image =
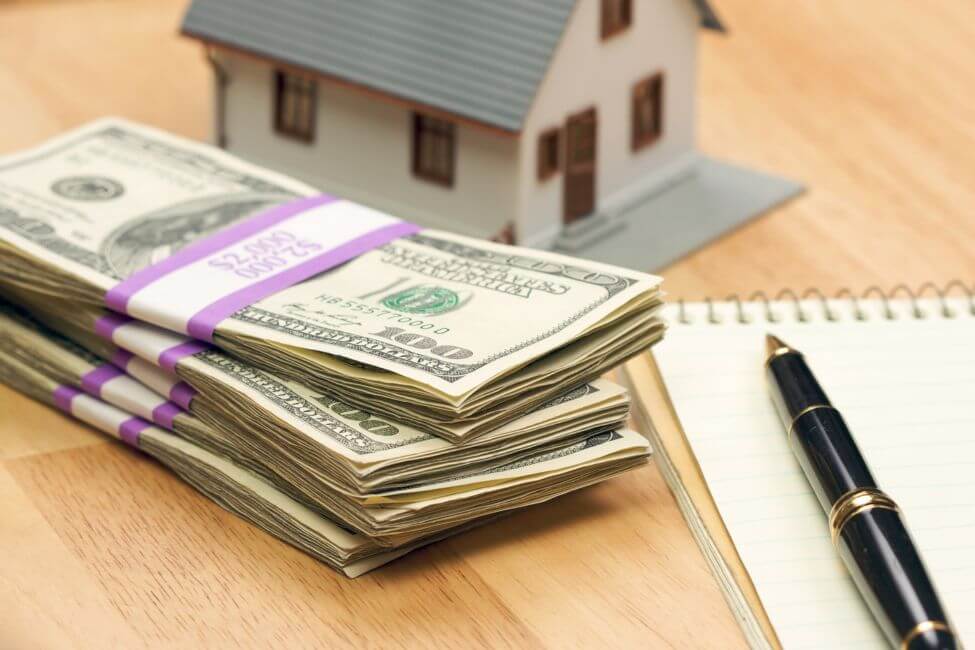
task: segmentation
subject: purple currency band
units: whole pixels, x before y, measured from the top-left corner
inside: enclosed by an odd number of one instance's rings
[[[83,391],[96,397],[101,397],[102,387],[109,381],[126,374],[113,364],[103,364],[84,374],[81,378],[80,384]]]
[[[212,342],[213,333],[220,322],[238,311],[267,297],[290,287],[304,280],[337,266],[400,237],[415,233],[419,230],[418,226],[405,222],[398,222],[372,231],[314,257],[308,261],[223,297],[195,314],[188,322],[187,333],[195,338]]]
[[[83,392],[71,386],[64,385],[60,385],[53,391],[53,399],[56,406],[61,410],[71,415],[71,404],[74,398]]]
[[[195,354],[202,351],[209,350],[211,346],[201,341],[191,340],[171,347],[165,350],[159,355],[158,362],[159,366],[172,372],[176,372],[176,367],[179,361],[184,358]]]
[[[317,255],[304,262],[220,298],[191,316],[187,324],[187,333],[194,338],[211,342],[217,324],[239,310],[262,299],[383,245],[397,238],[416,233],[421,228],[408,222],[397,222],[377,229]],[[334,202],[337,198],[327,195],[299,199],[283,204],[186,246],[161,262],[139,270],[108,291],[105,296],[105,304],[115,312],[126,313],[129,301],[137,292],[161,278],[183,267],[201,260],[225,248],[306,211]]]
[[[171,431],[173,430],[173,423],[176,416],[184,411],[176,404],[172,402],[166,402],[154,408],[152,412],[152,418],[153,422]]]
[[[178,361],[183,358],[211,348],[209,345],[195,340],[191,340],[173,346],[163,351],[156,360],[157,365],[174,373]],[[100,337],[111,342],[115,330],[124,325],[138,321],[130,317],[122,314],[111,313],[99,318],[95,323],[94,330]],[[125,369],[128,363],[135,355],[129,351],[119,348],[112,357],[112,363],[120,368]]]
[[[185,382],[181,381],[172,386],[169,393],[169,399],[180,406],[184,409],[189,410],[191,402],[197,393],[197,391]]]
[[[142,431],[151,426],[151,423],[139,417],[133,417],[122,422],[119,426],[118,433],[121,439],[130,446],[138,448],[140,435]]]
[[[111,341],[114,331],[118,328],[135,320],[130,317],[122,314],[111,313],[103,316],[97,319],[94,328],[97,335],[106,340]]]
[[[132,353],[127,350],[118,348],[111,358],[111,362],[116,366],[124,370],[126,370],[129,363],[134,357],[133,353]]]

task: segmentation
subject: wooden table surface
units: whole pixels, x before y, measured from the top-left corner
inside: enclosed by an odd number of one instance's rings
[[[350,581],[206,501],[151,461],[0,386],[0,647],[280,646],[419,646],[682,647],[737,648],[745,642],[658,472],[652,467],[425,549],[361,579]],[[663,271],[670,295],[694,298],[787,287],[856,288],[975,278],[975,57],[975,4],[967,0],[822,0],[800,3],[778,0],[718,0],[717,7],[733,31],[727,36],[702,34],[699,144],[710,154],[802,179],[811,188],[803,197]],[[202,139],[208,132],[210,77],[197,44],[175,36],[185,1],[151,0],[48,2],[6,0],[0,7],[0,152],[25,147],[97,116],[115,113]]]

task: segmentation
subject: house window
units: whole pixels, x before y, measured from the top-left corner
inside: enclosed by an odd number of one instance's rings
[[[447,186],[452,186],[454,181],[455,153],[455,126],[451,122],[416,113],[413,114],[413,173],[418,177]]]
[[[632,0],[601,0],[601,37],[605,39],[623,31],[630,26],[632,19]]]
[[[314,79],[284,71],[279,70],[275,72],[274,113],[274,127],[277,132],[290,137],[307,142],[313,142],[315,133],[317,94],[317,85]]]
[[[559,169],[560,156],[559,147],[560,145],[559,128],[553,128],[540,134],[538,142],[537,163],[538,180],[543,181],[557,173]]]
[[[662,73],[658,73],[634,85],[632,100],[632,150],[636,151],[653,143],[661,136],[663,128],[663,86],[664,78]]]

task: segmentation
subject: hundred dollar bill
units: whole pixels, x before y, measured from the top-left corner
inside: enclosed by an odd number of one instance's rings
[[[273,375],[213,348],[183,359],[169,383],[183,379],[195,392],[186,407],[201,419],[224,431],[239,449],[270,464],[304,468],[303,485],[316,494],[320,484],[362,493],[434,478],[464,467],[468,470],[498,466],[606,430],[620,428],[630,404],[623,388],[602,379],[577,387],[465,445],[454,445],[421,429],[347,404],[331,395]],[[105,360],[118,358],[119,348],[91,333],[99,313],[25,291],[8,292],[8,297],[31,311],[31,315],[59,334],[87,348]],[[39,325],[7,328],[20,339],[11,353],[33,354],[32,350],[43,348],[50,337],[41,334]],[[126,333],[125,341],[137,344],[142,325]],[[162,396],[173,394],[167,386],[163,386]]]
[[[659,304],[659,278],[607,265],[466,238],[430,229],[392,240],[340,266],[243,307],[217,323],[212,336],[217,345],[262,368],[319,389],[329,389],[348,403],[427,428],[448,440],[464,440],[483,433],[570,388],[579,385],[654,343],[663,333],[655,312]],[[13,284],[92,305],[103,305],[106,293],[137,272],[168,259],[189,245],[277,206],[316,194],[312,188],[209,147],[120,120],[101,120],[32,150],[0,159],[0,279]],[[210,260],[202,274],[237,273],[257,277],[289,257],[309,255],[311,243],[274,234]],[[173,302],[149,305],[164,320]],[[348,213],[366,219],[373,211],[354,205]],[[184,297],[196,300],[193,282],[186,282]]]
[[[311,506],[350,527],[371,536],[381,545],[405,545],[465,523],[559,495],[610,476],[645,460],[648,445],[639,435],[625,431],[604,431],[542,450],[534,450],[515,460],[484,467],[469,467],[380,491],[355,492],[333,484],[312,495],[305,489],[300,473],[288,473],[288,467],[273,467],[269,479],[281,492],[309,502]],[[108,373],[88,352],[31,322],[28,317],[3,307],[0,313],[0,363],[22,364],[55,379],[59,384],[83,389],[138,414],[154,413],[156,400],[143,407],[139,402],[140,384],[131,378]],[[243,467],[255,466],[262,476],[268,468],[245,454],[241,454],[223,430],[198,421],[192,413],[180,413],[169,419],[166,425],[180,435],[198,439],[205,449],[226,450],[228,459]],[[113,384],[111,392],[103,389]]]

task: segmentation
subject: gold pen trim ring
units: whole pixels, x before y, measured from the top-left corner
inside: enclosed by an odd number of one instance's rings
[[[953,631],[945,622],[939,621],[927,620],[918,624],[902,638],[901,650],[908,650],[910,643],[919,636],[929,631],[943,631],[955,636]]]
[[[885,509],[899,512],[899,507],[890,497],[877,488],[860,488],[849,492],[843,495],[833,504],[829,516],[829,526],[833,543],[835,546],[843,529],[848,522],[860,514],[876,508]]]
[[[771,352],[766,359],[765,364],[767,366],[776,358],[783,355],[791,353],[802,354],[793,348],[785,346],[777,348]]]
[[[810,412],[821,409],[828,409],[837,410],[833,406],[826,404],[814,404],[803,409],[793,417],[788,429],[788,437],[790,440],[793,438],[795,426],[798,419]]]

